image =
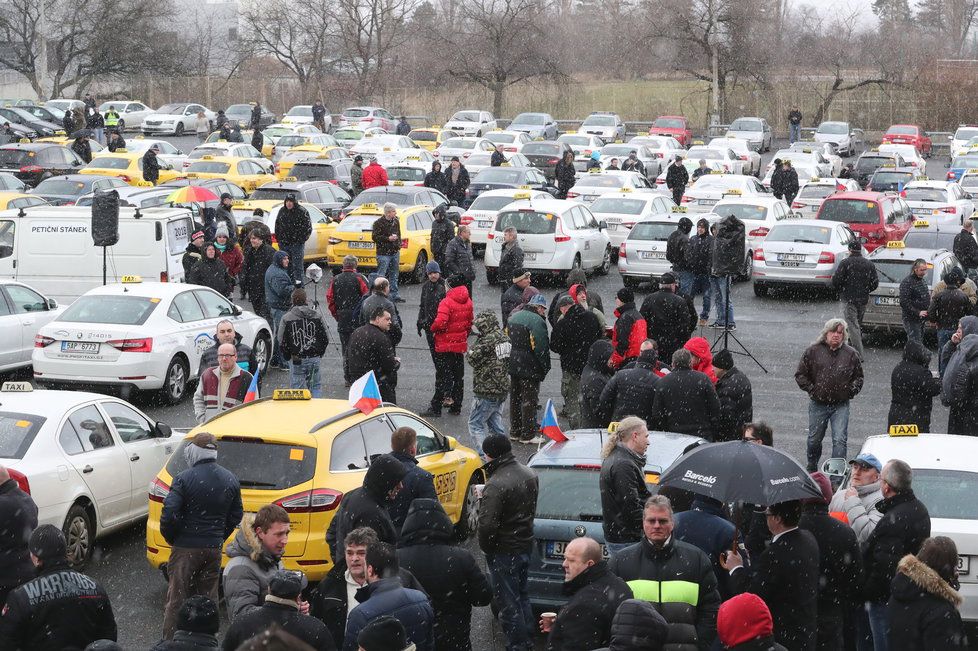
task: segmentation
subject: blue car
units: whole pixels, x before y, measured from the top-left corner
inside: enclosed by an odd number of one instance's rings
[[[564,574],[562,566],[564,549],[569,541],[576,537],[588,536],[600,542],[606,559],[608,555],[604,543],[599,483],[602,447],[608,434],[606,430],[585,429],[567,432],[567,442],[550,442],[531,458],[528,465],[535,471],[539,479],[539,493],[534,526],[534,539],[529,568],[528,590],[532,607],[542,611],[556,610],[568,601],[562,593]],[[689,435],[652,431],[646,457],[645,476],[652,494],[656,492],[658,476],[688,450],[705,443],[704,439]]]
[[[978,154],[969,153],[961,156],[955,157],[948,165],[948,171],[946,176],[946,180],[951,181],[960,181],[963,174],[970,169],[978,168]]]

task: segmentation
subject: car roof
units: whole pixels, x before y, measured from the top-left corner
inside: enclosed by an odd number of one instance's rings
[[[134,296],[156,298],[170,298],[189,289],[206,289],[205,287],[189,285],[185,283],[163,283],[151,281],[132,283],[111,283],[88,290],[83,296],[96,295]]]
[[[688,119],[684,116],[676,115],[661,115],[656,118],[656,120],[664,118],[676,119],[680,119],[684,120]]]
[[[47,418],[57,417],[56,410],[62,410],[95,400],[115,400],[109,396],[98,393],[79,391],[40,389],[36,388],[32,391],[24,392],[0,391],[0,411],[18,411],[34,415],[41,415]]]
[[[883,464],[892,459],[901,459],[914,468],[921,468],[956,471],[978,472],[974,459],[978,453],[978,438],[938,433],[924,433],[917,436],[898,436],[876,435],[867,437],[861,451],[873,453]]]
[[[301,191],[307,189],[317,187],[321,187],[325,185],[333,185],[326,181],[275,181],[261,185],[258,189],[281,189]]]
[[[884,246],[880,246],[867,256],[870,259],[899,260],[907,260],[912,261],[920,258],[926,260],[933,260],[944,254],[948,253],[946,249],[929,249],[909,247],[901,248],[888,248]]]
[[[64,147],[64,145],[51,142],[33,142],[25,143],[13,142],[0,146],[0,149],[11,150],[15,150],[38,151],[53,147]]]
[[[742,195],[740,196],[730,196],[720,199],[715,206],[730,204],[759,204],[769,206],[778,203],[785,203],[783,200],[769,195]]]
[[[229,164],[236,164],[247,159],[227,156],[212,156],[206,155],[199,159],[194,159],[191,161],[191,165],[204,162],[210,163],[211,162],[216,162]]]
[[[601,194],[596,200],[610,198],[635,199],[642,200],[648,202],[658,197],[669,198],[662,194],[653,192],[624,192],[616,191]]]
[[[917,180],[911,181],[903,188],[908,189],[912,187],[917,188],[945,189],[949,186],[953,184],[953,182],[942,180],[927,179],[929,180]]]
[[[535,211],[540,212],[545,212],[562,213],[572,207],[577,206],[587,207],[580,203],[567,200],[549,199],[544,199],[540,200],[531,200],[528,205],[522,206],[522,209],[531,208]]]
[[[961,225],[954,222],[932,222],[925,218],[915,220],[913,227],[907,231],[905,237],[915,232],[930,233],[957,233],[961,231]]]
[[[564,432],[569,440],[564,442],[550,441],[529,460],[528,467],[568,467],[579,466],[600,467],[602,462],[601,450],[608,432],[602,429],[582,429]],[[687,450],[705,442],[702,438],[690,435],[659,431],[649,431],[650,444],[646,454],[645,472],[661,473]]]
[[[892,193],[868,191],[852,191],[834,194],[826,198],[827,201],[831,200],[850,199],[868,201],[880,201],[894,198],[896,196]]]

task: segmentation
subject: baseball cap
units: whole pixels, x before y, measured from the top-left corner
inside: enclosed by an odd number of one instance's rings
[[[882,464],[873,454],[867,453],[861,453],[849,462],[850,464],[859,464],[876,469],[880,473],[882,469]]]
[[[528,305],[535,306],[541,306],[546,307],[547,303],[545,297],[541,294],[536,294],[528,300]]]

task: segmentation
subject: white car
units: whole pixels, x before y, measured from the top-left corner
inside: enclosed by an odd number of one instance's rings
[[[96,393],[69,391],[33,390],[29,382],[5,382],[0,389],[0,427],[5,433],[0,446],[0,462],[38,507],[38,524],[54,525],[65,534],[69,559],[75,567],[81,567],[90,558],[96,539],[125,526],[145,521],[148,511],[147,489],[178,443],[167,424],[154,421],[132,405],[120,399]]]
[[[361,139],[358,143],[349,149],[350,157],[360,155],[369,160],[381,153],[407,151],[412,153],[421,149],[410,137],[391,134],[382,134]]]
[[[914,145],[906,144],[881,144],[877,150],[881,152],[891,152],[899,154],[907,165],[921,170],[926,174],[926,161]]]
[[[284,135],[313,135],[322,133],[318,128],[310,124],[292,124],[280,123],[271,125],[262,131],[262,135],[271,140],[275,145]],[[212,137],[216,142],[219,138],[219,134],[215,133],[209,136],[207,142],[211,142]]]
[[[196,147],[187,155],[183,165],[185,171],[193,162],[202,159],[206,156],[238,158],[251,160],[256,163],[267,173],[273,173],[273,163],[263,155],[249,143],[241,143],[218,141],[219,142],[201,144]]]
[[[951,140],[950,150],[952,158],[966,154],[970,150],[969,141],[974,138],[978,137],[978,125],[961,125],[954,133]]]
[[[476,137],[453,137],[442,142],[432,153],[446,165],[454,157],[458,157],[463,160],[473,153],[482,152],[492,152],[495,148],[495,144],[488,139]]]
[[[913,181],[907,184],[904,189],[904,197],[911,209],[915,218],[928,220],[934,223],[947,223],[962,224],[973,216],[975,207],[970,197],[958,183],[946,181],[929,180],[925,181]]]
[[[697,183],[693,179],[693,173],[699,166],[699,160],[684,159],[682,164],[685,168],[690,179],[690,185]],[[665,184],[668,171],[668,165],[666,165],[663,170],[655,180],[656,187],[662,192],[668,192],[671,197],[671,192],[667,190]],[[710,171],[709,174],[724,174],[725,172],[722,161],[717,160],[711,161],[707,160],[707,166]]]
[[[730,174],[745,174],[749,161],[741,160],[737,154],[728,146],[721,146],[715,147],[703,145],[695,145],[687,151],[687,157],[693,162],[698,164],[699,160],[714,161],[719,161],[723,166],[725,173]]]
[[[295,125],[304,124],[313,125],[312,105],[297,105],[290,108],[282,117],[282,124]],[[327,109],[327,117],[329,112]]]
[[[330,134],[315,133],[306,134],[284,135],[280,136],[274,146],[271,161],[278,162],[294,147],[309,145],[316,145],[324,147],[340,147],[339,142]]]
[[[862,190],[856,180],[850,179],[813,177],[801,184],[798,194],[794,199],[791,206],[792,210],[803,217],[809,217],[814,218],[825,199],[839,192],[856,192]]]
[[[486,249],[485,260],[487,276],[496,272],[500,258],[504,230],[509,227],[516,228],[520,245],[524,252],[524,268],[540,276],[565,276],[574,268],[606,275],[611,268],[611,246],[607,232],[586,206],[577,202],[553,199],[545,199],[538,201],[528,201],[518,206],[508,207],[500,211],[492,231],[488,234],[489,242]]]
[[[176,404],[185,397],[193,379],[198,378],[201,354],[213,345],[217,322],[229,319],[248,346],[252,346],[260,369],[264,373],[271,353],[271,328],[264,318],[242,310],[220,294],[206,287],[180,283],[142,282],[139,277],[124,278],[127,282],[110,284],[92,289],[81,296],[37,334],[33,354],[34,380],[44,386],[85,386],[159,391],[168,404]]]
[[[576,183],[567,193],[567,199],[574,200],[589,204],[602,195],[615,192],[640,192],[655,193],[655,189],[645,177],[637,172],[608,171],[610,170],[599,171],[595,170],[579,177]]]
[[[46,325],[65,310],[54,298],[47,298],[28,285],[11,280],[0,279],[0,373],[30,365],[35,336],[40,328]]]
[[[619,244],[617,264],[623,283],[627,287],[638,287],[642,282],[646,282],[653,278],[660,278],[663,274],[672,270],[672,265],[666,258],[667,241],[676,230],[680,219],[685,216],[677,211],[668,215],[656,215],[637,222],[628,232],[625,239]]]
[[[580,157],[586,158],[590,156],[593,151],[601,149],[606,143],[597,136],[579,134],[562,134],[557,138],[557,142],[565,143],[569,145],[574,153],[575,158]]]
[[[189,103],[171,103],[163,106],[145,117],[141,125],[141,130],[144,135],[156,134],[161,135],[171,134],[175,136],[180,136],[186,133],[195,133],[198,112],[203,112],[212,126],[216,117],[216,113],[199,104]]]
[[[509,153],[519,152],[525,144],[533,140],[524,132],[518,131],[496,130],[485,134],[483,137],[495,144],[503,144],[503,148],[504,152]]]
[[[681,200],[683,206],[687,207],[689,212],[696,213],[705,213],[712,212],[714,206],[722,199],[728,197],[765,197],[770,195],[766,189],[753,177],[735,174],[709,174],[700,177],[694,184],[688,187]]]
[[[764,118],[754,117],[742,117],[733,121],[726,130],[726,137],[746,140],[749,144],[750,149],[759,153],[770,150],[773,142],[773,133],[770,126]]]
[[[835,144],[841,154],[847,157],[854,155],[857,147],[863,144],[861,130],[851,128],[849,122],[833,121],[824,121],[817,128],[814,135],[814,142],[829,142]]]
[[[497,128],[497,122],[491,112],[478,110],[461,110],[455,112],[450,119],[441,128],[461,136],[482,137]]]
[[[736,138],[729,136],[721,138],[714,138],[706,145],[710,148],[727,149],[732,150],[740,160],[746,164],[744,173],[759,177],[761,174],[761,155],[751,145],[747,140],[740,138]]]
[[[652,154],[655,158],[659,159],[663,170],[674,159],[676,155],[681,155],[685,157],[686,150],[676,139],[668,136],[639,135],[632,138],[628,141],[629,144],[645,146]]]
[[[848,245],[857,237],[846,224],[814,219],[792,219],[773,224],[762,243],[753,250],[753,290],[756,296],[766,296],[772,287],[789,287],[808,286],[832,289],[832,278],[840,262],[848,256]]]
[[[491,167],[491,158],[493,154],[489,152],[477,152],[469,155],[465,160],[465,166],[469,173],[471,179],[482,170]],[[502,166],[515,167],[532,167],[531,161],[520,153],[515,153],[505,156],[506,160]]]
[[[470,240],[474,248],[484,248],[488,241],[487,235],[491,231],[500,210],[516,202],[545,200],[553,198],[549,193],[537,190],[506,189],[484,191],[474,200],[461,216],[460,224],[469,226],[471,235]]]
[[[789,145],[786,151],[811,152],[816,152],[828,162],[830,172],[828,176],[837,177],[843,168],[843,162],[841,157],[838,152],[838,148],[832,143],[827,142],[819,143],[798,141]],[[825,163],[819,163],[818,168],[825,169]]]
[[[609,192],[597,197],[589,206],[595,217],[606,222],[608,226],[607,232],[614,252],[618,252],[620,246],[636,223],[655,217],[670,217],[676,205],[671,198],[656,194],[632,192]]]
[[[118,128],[122,131],[129,129],[139,130],[144,119],[148,116],[154,113],[153,109],[138,101],[109,101],[101,104],[98,109],[103,116],[112,108],[119,114]]]
[[[334,131],[333,135],[342,147],[349,149],[356,145],[362,140],[383,135],[388,135],[389,132],[379,127],[371,127],[364,129],[353,127],[342,127]]]
[[[376,154],[375,159],[378,163],[386,168],[390,165],[411,164],[425,164],[430,169],[430,164],[438,159],[431,152],[422,148],[417,149],[385,151]]]
[[[148,139],[138,135],[137,137],[126,140],[125,152],[144,153],[155,145],[157,149],[157,158],[169,164],[175,169],[182,169],[185,162],[189,159],[187,155],[168,141],[157,139]],[[101,153],[109,153],[107,149]]]
[[[777,159],[790,161],[796,170],[800,167],[808,167],[815,170],[816,176],[825,177],[837,176],[833,169],[833,164],[823,155],[818,147],[801,146],[796,149],[792,148],[778,150],[766,168],[764,177],[768,180],[773,173],[774,165],[773,160]]]
[[[589,135],[596,136],[606,143],[619,142],[624,140],[625,134],[625,125],[617,113],[600,111],[592,113],[582,121],[577,133],[583,135]]]
[[[431,162],[402,162],[384,166],[387,173],[389,186],[422,185],[426,176],[431,170]]]
[[[722,219],[732,214],[744,223],[747,239],[748,253],[759,247],[769,231],[775,224],[785,220],[797,218],[788,205],[784,200],[776,198],[769,194],[757,196],[726,196],[713,206],[712,211]]]
[[[383,108],[367,106],[345,108],[340,117],[339,127],[351,127],[363,129],[379,128],[388,133],[394,133],[396,129],[396,121],[390,112]]]
[[[644,165],[645,175],[648,179],[654,179],[662,170],[662,162],[648,148],[643,145],[627,143],[614,143],[604,145],[600,151],[600,161],[603,170],[609,165],[612,159],[617,158],[621,168],[632,151],[636,151],[636,158]]]

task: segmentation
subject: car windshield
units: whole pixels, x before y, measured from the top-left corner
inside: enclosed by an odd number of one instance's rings
[[[361,192],[353,201],[349,207],[357,207],[369,203],[374,203],[381,207],[384,203],[389,202],[399,206],[411,206],[416,205],[415,194],[410,194],[403,192],[390,191],[385,188],[373,189]]]
[[[341,129],[334,132],[333,136],[339,140],[359,140],[363,138],[363,132],[359,130],[353,130]]]
[[[566,134],[559,136],[558,141],[573,146],[587,146],[590,141],[590,136],[570,135]]]
[[[161,302],[153,297],[131,296],[85,295],[74,301],[56,321],[76,323],[89,323],[123,325],[142,325]]]
[[[871,259],[874,265],[878,274],[880,282],[889,283],[899,283],[910,273],[913,263],[913,259]],[[929,264],[925,279],[929,287],[933,278],[933,266]]]
[[[593,213],[607,213],[616,214],[637,215],[641,214],[648,201],[638,199],[614,198],[606,197],[604,198],[599,198],[592,203],[590,208]]]
[[[294,133],[292,129],[288,127],[270,127],[261,132],[265,136],[273,139],[275,138],[279,138],[285,135]]]
[[[187,170],[188,172],[199,173],[205,173],[226,174],[229,170],[229,164],[225,163],[206,161],[199,161],[191,164]]]
[[[799,192],[798,198],[805,199],[823,199],[835,193],[836,189],[834,185],[815,184],[813,185],[805,185]]]
[[[880,222],[879,207],[875,201],[869,201],[858,199],[833,199],[829,198],[821,205],[818,215],[818,219],[857,224],[876,224]]]
[[[913,179],[913,173],[878,171],[874,175],[871,182],[871,189],[878,191],[897,189],[901,184],[905,185]]]
[[[968,140],[974,137],[978,137],[978,128],[960,128],[956,130],[953,139],[958,140]]]
[[[473,211],[498,211],[516,200],[513,196],[498,196],[482,194],[470,205],[469,209]]]
[[[336,228],[337,232],[364,232],[371,231],[374,223],[378,217],[376,216],[350,216],[343,220]]]
[[[528,114],[524,113],[517,116],[514,120],[512,124],[531,125],[537,126],[544,125],[546,121],[544,116],[540,114]]]
[[[424,180],[425,176],[425,172],[423,169],[410,167],[387,167],[388,179],[392,181],[406,181],[419,182]]]
[[[756,132],[762,131],[762,124],[760,120],[737,119],[729,126],[728,131],[733,131]]]
[[[688,151],[688,158],[691,160],[697,160],[701,159],[710,160],[721,160],[725,158],[721,151],[717,149],[700,148],[694,147]]]
[[[310,105],[308,106],[293,106],[290,110],[285,114],[289,116],[304,117],[312,117],[312,106]]]
[[[942,189],[919,187],[905,188],[905,198],[907,201],[928,202],[945,202],[948,200],[946,191]]]
[[[244,104],[236,104],[228,107],[225,111],[225,115],[249,115],[253,109],[252,105]]]
[[[892,164],[894,159],[888,156],[862,156],[856,161],[855,169],[862,172],[870,171],[874,171],[886,163]]]
[[[356,108],[351,108],[343,111],[342,116],[348,118],[359,118],[366,117],[370,115],[370,111],[366,109]]]
[[[494,143],[507,144],[513,143],[516,138],[516,134],[502,133],[489,133],[484,137]]]
[[[522,150],[522,154],[529,156],[534,155],[559,157],[563,150],[559,145],[551,143],[538,143],[534,142],[525,144]]]
[[[675,118],[659,118],[654,121],[653,126],[658,128],[681,129],[685,129],[685,124],[683,120]]]
[[[963,177],[960,182],[961,186],[964,188],[973,188],[978,187],[978,175],[969,175]]]
[[[832,227],[826,226],[803,225],[793,224],[777,224],[770,231],[766,237],[766,241],[771,242],[787,242],[810,243],[826,244],[830,243]]]
[[[500,232],[510,227],[514,227],[520,235],[538,235],[553,234],[555,231],[557,219],[553,213],[540,212],[530,209],[520,209],[500,213],[496,221],[495,230]]]
[[[600,473],[597,468],[591,469],[582,469],[559,467],[533,467],[533,471],[538,475],[539,487],[535,517],[541,519],[600,522],[602,516],[602,511],[599,484]]]
[[[104,169],[123,170],[128,169],[131,163],[130,159],[108,156],[96,157],[84,167],[88,169]]]
[[[180,114],[182,115],[187,105],[185,104],[173,103],[175,104],[167,104],[159,108],[155,113],[162,114]]]
[[[436,141],[437,134],[433,131],[417,130],[412,130],[408,135],[409,138],[415,141],[426,142],[431,142]]]
[[[479,122],[480,114],[478,111],[459,111],[453,115],[450,121],[469,122]]]
[[[26,150],[13,148],[9,149],[0,149],[0,167],[7,168],[18,168],[31,164],[35,156],[35,152]]]
[[[978,168],[978,155],[967,155],[954,158],[950,165],[951,168]]]
[[[639,222],[633,226],[628,236],[628,240],[657,241],[665,241],[669,239],[670,235],[676,231],[676,224],[672,223],[654,222]]]
[[[835,123],[830,122],[826,123],[822,123],[815,132],[821,134],[842,135],[848,133],[848,126],[844,123]]]
[[[739,139],[715,139],[709,143],[711,147],[732,149],[732,150],[745,153],[749,151],[749,149],[747,141]]]
[[[920,248],[930,250],[945,248],[952,251],[954,240],[958,233],[943,231],[944,232],[931,231],[911,230],[904,238],[905,246],[909,248]]]
[[[718,205],[713,209],[714,213],[724,217],[732,215],[741,220],[765,220],[768,213],[768,208],[763,206],[740,203],[726,204]]]
[[[478,142],[476,139],[462,138],[450,138],[442,143],[442,148],[461,149],[474,149]]]
[[[523,172],[518,170],[499,168],[485,168],[477,174],[471,182],[476,183],[508,184],[510,185],[519,184],[523,179]]]
[[[625,158],[629,156],[632,151],[637,151],[637,147],[633,145],[621,144],[616,144],[612,145],[605,145],[601,150],[601,156],[615,156]]]
[[[304,162],[299,162],[291,169],[291,175],[300,181],[319,180],[332,180],[336,179],[335,169],[330,165],[319,164]]]
[[[279,147],[292,147],[304,145],[308,142],[309,138],[308,136],[294,135],[283,135],[275,145]]]
[[[317,463],[317,448],[293,444],[275,444],[266,442],[258,438],[237,437],[219,440],[221,466],[228,469],[238,481],[241,488],[274,491],[286,489],[313,480]],[[187,462],[183,451],[189,440],[183,439],[170,458],[165,468],[171,476],[175,476],[187,468]]]
[[[623,180],[611,175],[595,174],[590,174],[581,177],[574,186],[576,188],[593,187],[602,188],[617,188],[623,186]]]
[[[10,412],[0,412],[0,458],[7,459],[22,459],[26,453],[46,418],[39,415]]]
[[[912,126],[908,126],[894,125],[887,130],[886,134],[891,135],[917,135],[917,128]]]
[[[590,116],[582,122],[582,126],[615,126],[616,123],[614,118],[610,116]]]
[[[89,184],[85,182],[66,179],[59,179],[53,178],[41,182],[31,193],[41,195],[79,195],[89,192]]]

